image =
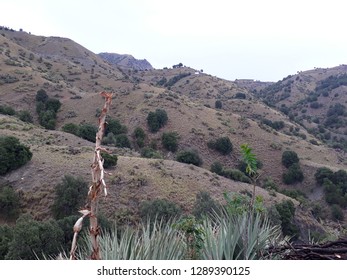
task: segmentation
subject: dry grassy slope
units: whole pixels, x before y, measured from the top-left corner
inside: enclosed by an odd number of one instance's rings
[[[6,83],[1,78],[0,87],[0,102],[7,104],[17,109],[24,109],[35,112],[34,100],[37,89],[44,88],[50,96],[54,96],[63,99],[77,98],[81,95],[91,92],[98,92],[104,90],[118,91],[117,84],[125,79],[123,73],[119,70],[111,66],[95,54],[69,39],[56,37],[46,37],[30,35],[24,32],[18,32],[2,31],[3,36],[0,36],[0,75],[9,75],[15,80],[11,83]]]
[[[277,110],[271,108],[255,98],[253,94],[253,89],[263,89],[266,85],[273,84],[246,80],[229,81],[201,73],[197,74],[195,70],[187,67],[181,67],[183,68],[156,70],[147,71],[133,74],[146,83],[151,83],[155,85],[164,77],[168,80],[180,74],[190,73],[190,75],[181,79],[169,88],[174,92],[187,97],[195,102],[211,108],[215,108],[215,100],[222,100],[222,111],[232,112],[251,119],[258,121],[265,118],[275,121],[284,121],[286,125],[285,131],[289,132],[289,127],[297,127],[303,129],[296,124],[291,122],[288,117]],[[237,93],[244,93],[247,99],[235,99]],[[300,132],[309,136],[305,129]]]
[[[306,178],[304,182],[295,186],[309,192],[313,190],[315,186],[312,172],[306,172],[305,166],[315,166],[322,165],[334,168],[346,168],[344,159],[335,151],[324,146],[315,146],[308,142],[309,138],[305,140],[277,132],[267,127],[260,127],[257,123],[238,114],[205,107],[192,101],[188,98],[163,89],[159,89],[143,84],[139,84],[139,88],[124,94],[116,94],[111,107],[110,116],[118,119],[128,127],[129,138],[137,125],[147,130],[146,118],[149,111],[153,111],[157,108],[163,108],[168,112],[169,122],[160,132],[153,134],[147,131],[148,138],[147,143],[151,140],[157,140],[160,149],[161,136],[164,131],[177,131],[180,136],[179,150],[188,149],[196,149],[204,160],[203,167],[208,169],[213,162],[219,160],[227,167],[236,167],[241,157],[239,148],[241,144],[247,143],[253,148],[257,156],[263,163],[263,178],[270,175],[279,184],[284,187],[281,181],[282,174],[285,170],[281,163],[281,155],[284,150],[289,149],[296,151],[302,160]],[[97,94],[90,94],[79,100],[67,100],[63,105],[63,110],[59,114],[61,118],[60,126],[68,122],[74,122],[78,123],[83,120],[92,123],[96,123],[95,108],[101,108],[102,101]],[[221,136],[229,136],[234,146],[234,150],[231,156],[223,156],[207,148],[207,142]],[[82,114],[72,119],[64,119],[64,114],[73,109]],[[165,152],[165,159],[175,159],[175,154]]]
[[[165,198],[180,204],[187,211],[191,210],[194,202],[196,193],[201,190],[210,192],[211,196],[222,202],[222,192],[232,192],[251,191],[252,187],[247,184],[232,181],[195,166],[188,165],[169,160],[160,160],[140,158],[130,151],[119,149],[113,152],[121,155],[116,168],[108,170],[107,181],[109,185],[109,197],[101,202],[101,209],[110,217],[125,218],[125,215],[136,213],[140,201],[158,198]],[[26,211],[32,214],[39,219],[50,217],[49,208],[54,197],[53,190],[54,186],[60,182],[64,175],[82,176],[86,181],[90,181],[91,177],[90,166],[93,155],[93,143],[88,142],[71,135],[58,131],[46,131],[30,124],[26,124],[15,118],[0,115],[0,127],[1,135],[10,135],[19,138],[21,142],[29,146],[33,154],[32,160],[24,166],[2,177],[17,189],[21,195],[21,201]],[[280,194],[273,196],[263,189],[257,187],[256,193],[263,197],[267,205],[280,201],[288,198]]]

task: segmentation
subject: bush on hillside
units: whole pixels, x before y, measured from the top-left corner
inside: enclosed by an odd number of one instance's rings
[[[0,217],[1,217],[7,220],[12,220],[17,218],[19,214],[20,206],[20,200],[18,195],[11,186],[0,186]]]
[[[61,102],[57,99],[53,98],[49,98],[47,94],[44,90],[43,91],[42,89],[37,92],[36,97],[36,111],[39,117],[39,121],[40,125],[41,125],[47,129],[51,129],[51,130],[55,129],[56,123],[57,113],[61,106]]]
[[[242,172],[240,170],[236,169],[232,169],[226,168],[228,169],[224,169],[223,172],[222,176],[223,176],[232,180],[247,183],[251,183],[251,179]]]
[[[192,164],[197,166],[201,166],[202,164],[202,160],[197,151],[190,150],[188,151],[182,151],[177,154],[176,159],[177,161],[188,164]]]
[[[67,133],[73,134],[77,136],[79,136],[79,125],[72,123],[69,123],[65,124],[62,128],[63,131]]]
[[[116,147],[125,148],[131,148],[131,143],[127,135],[125,134],[119,134],[115,136],[115,138],[116,144],[115,142]]]
[[[146,147],[141,150],[141,156],[145,158],[149,158],[162,159],[162,156],[160,152],[155,150],[155,149],[147,147]]]
[[[0,136],[0,175],[3,175],[22,166],[32,159],[32,154],[28,146],[22,145],[18,139],[12,136]]]
[[[9,115],[15,115],[16,112],[15,111],[12,107],[5,105],[0,105],[0,114]]]
[[[235,94],[234,98],[237,99],[246,99],[246,95],[243,93],[239,92]]]
[[[178,144],[179,136],[177,132],[164,132],[162,136],[162,143],[163,147],[169,151],[173,152],[177,152],[176,151],[178,147]]]
[[[215,103],[215,108],[217,109],[221,109],[222,108],[222,104],[221,100],[216,100]]]
[[[123,134],[127,133],[127,127],[121,124],[119,120],[114,119],[110,118],[108,118],[107,121],[107,123],[105,131],[105,135],[110,134],[108,133],[113,133],[113,135]]]
[[[57,113],[61,106],[61,102],[57,99],[53,98],[49,98],[46,102],[45,104],[46,110],[47,111],[52,111],[56,113]]]
[[[170,219],[181,216],[182,211],[181,207],[175,203],[167,200],[168,199],[154,199],[156,200],[149,201],[145,201],[141,203],[139,211],[141,217],[144,222],[148,222],[146,221],[152,222],[156,220],[161,220],[164,222],[168,222]]]
[[[221,207],[216,201],[212,199],[209,193],[205,191],[200,191],[200,192],[196,194],[196,199],[193,207],[192,214],[198,219],[208,215],[211,214],[219,213],[221,208]]]
[[[87,196],[88,190],[88,184],[81,178],[76,178],[69,175],[65,175],[61,183],[55,186],[55,196],[54,201],[52,207],[52,212],[55,219],[60,219],[69,216],[78,214],[78,210],[82,207]]]
[[[78,135],[80,137],[91,142],[95,142],[96,140],[96,135],[98,128],[94,125],[86,123],[84,124],[82,124],[79,126]]]
[[[322,185],[324,183],[324,179],[326,178],[330,180],[332,180],[334,173],[333,171],[326,167],[324,167],[317,169],[317,171],[315,172],[315,176],[316,182],[320,185]]]
[[[13,238],[13,229],[7,225],[5,223],[4,225],[0,225],[0,260],[5,260],[5,256],[7,255],[9,249],[9,245]]]
[[[113,167],[117,165],[118,157],[115,155],[110,154],[105,152],[101,152],[101,155],[104,160],[103,166],[104,168],[108,168]]]
[[[133,133],[137,146],[140,148],[143,148],[145,144],[146,133],[145,132],[141,127],[136,127],[134,131],[134,135]]]
[[[285,167],[289,168],[292,165],[299,162],[299,159],[297,153],[293,151],[284,151],[282,155],[282,163]]]
[[[342,209],[339,205],[335,204],[334,203],[331,207],[331,212],[332,216],[335,221],[343,221],[344,219],[344,213]]]
[[[147,117],[147,123],[151,132],[156,133],[154,132],[160,131],[158,130],[167,124],[168,118],[166,111],[162,109],[156,109],[156,111],[154,112],[149,112],[148,116]]]
[[[219,162],[217,161],[213,163],[212,164],[210,168],[210,171],[222,176],[223,174],[223,165]]]
[[[18,219],[13,229],[13,237],[8,247],[8,251],[4,259],[13,260],[34,260],[38,257],[43,259],[43,253],[46,256],[51,256],[58,255],[61,249],[61,245],[63,241],[63,232],[58,225],[56,221],[52,220],[41,222],[35,221],[29,214],[25,214]]]
[[[217,139],[214,141],[212,140],[207,143],[208,147],[217,151],[224,155],[230,154],[232,152],[233,148],[233,146],[229,138],[225,136],[226,137],[221,137]]]
[[[46,101],[47,101],[49,97],[46,92],[45,90],[41,89],[37,91],[36,98],[36,102],[39,102],[46,103]]]
[[[33,118],[29,111],[24,110],[19,112],[18,113],[18,117],[21,121],[29,123],[33,123]]]
[[[304,175],[299,164],[298,163],[294,163],[288,168],[287,172],[284,173],[282,179],[283,177],[283,182],[286,184],[293,184],[298,182],[302,182],[304,178]]]
[[[46,111],[42,111],[39,115],[39,121],[40,125],[47,129],[54,130],[56,125],[56,114],[54,111],[50,110]]]
[[[298,227],[294,224],[293,220],[295,212],[295,208],[294,203],[290,200],[286,200],[282,202],[275,204],[275,206],[280,216],[281,222],[281,227],[282,231],[285,236],[294,237],[294,238],[298,235],[299,231]]]

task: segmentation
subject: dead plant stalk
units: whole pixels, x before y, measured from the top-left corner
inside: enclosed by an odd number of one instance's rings
[[[101,147],[101,142],[105,132],[106,122],[106,116],[112,100],[112,93],[105,92],[101,92],[100,95],[105,98],[105,102],[99,118],[99,126],[96,135],[96,139],[93,163],[91,164],[92,180],[92,184],[89,188],[87,203],[85,209],[78,211],[83,215],[76,222],[73,228],[74,234],[70,255],[70,260],[76,259],[77,239],[78,234],[82,228],[82,222],[85,217],[89,217],[90,221],[90,228],[89,228],[92,247],[91,260],[100,260],[101,256],[97,238],[100,232],[100,228],[98,225],[97,216],[98,204],[100,195],[103,189],[105,197],[107,194],[107,187],[104,178],[103,160],[101,155],[101,151],[107,151]]]

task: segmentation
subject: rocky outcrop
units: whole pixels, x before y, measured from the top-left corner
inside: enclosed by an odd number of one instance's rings
[[[131,55],[126,55],[128,54],[123,55],[114,53],[98,53],[101,58],[114,65],[126,67],[138,70],[148,70],[153,69],[152,65],[145,59],[137,59],[135,58]]]

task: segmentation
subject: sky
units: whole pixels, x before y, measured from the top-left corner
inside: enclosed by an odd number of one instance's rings
[[[343,0],[210,0],[80,0],[0,0],[0,25],[10,27],[17,30],[21,29],[34,35],[55,36],[70,38],[95,53],[108,52],[123,54],[130,54],[139,59],[146,59],[156,68],[170,67],[181,62],[185,65],[228,80],[243,79],[251,79],[263,81],[277,81],[289,75],[317,67],[321,68],[332,67],[347,63],[346,9],[347,1]]]

